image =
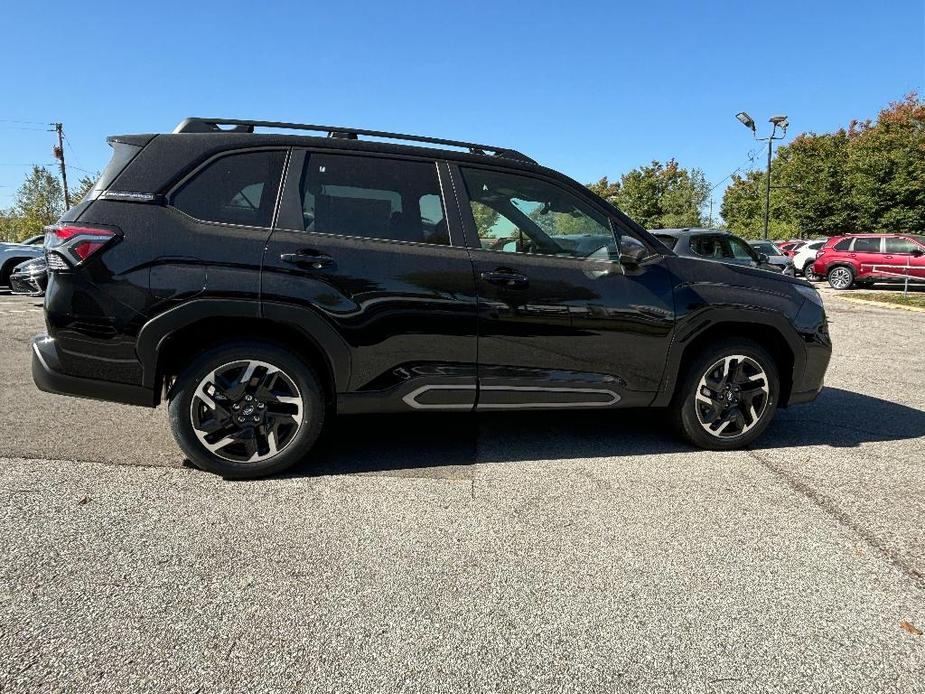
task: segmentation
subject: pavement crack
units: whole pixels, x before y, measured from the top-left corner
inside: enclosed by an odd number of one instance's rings
[[[866,529],[831,499],[762,456],[752,449],[744,451],[763,467],[785,483],[791,490],[810,501],[827,515],[848,530],[859,537],[871,548],[909,579],[921,590],[925,590],[925,575],[898,552],[884,544],[877,536]]]

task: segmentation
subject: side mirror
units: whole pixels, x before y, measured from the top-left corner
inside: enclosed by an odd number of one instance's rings
[[[921,257],[925,254],[921,249],[915,249],[911,251],[911,255],[916,258]]]
[[[620,250],[619,259],[621,264],[630,267],[638,266],[649,255],[649,251],[641,242],[634,238],[629,236],[621,236],[619,246]]]
[[[769,261],[769,257],[766,253],[760,252],[758,254],[758,262],[762,264],[767,264]]]

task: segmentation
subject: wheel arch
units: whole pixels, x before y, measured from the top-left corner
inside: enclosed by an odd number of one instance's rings
[[[331,326],[315,312],[309,309],[285,305],[261,306],[258,301],[202,299],[181,304],[146,323],[138,333],[136,352],[142,365],[144,385],[160,393],[167,380],[178,373],[179,369],[195,355],[228,340],[247,338],[275,343],[307,359],[318,372],[330,404],[334,403],[337,392],[345,388],[349,378],[349,350]]]
[[[661,389],[653,402],[653,406],[666,406],[670,403],[681,380],[685,367],[690,361],[691,357],[710,343],[737,338],[744,338],[753,340],[769,351],[777,364],[780,380],[780,391],[779,406],[787,407],[796,378],[805,366],[805,357],[799,336],[784,316],[769,312],[757,312],[745,318],[740,311],[719,310],[714,316],[698,321],[695,327],[684,332],[672,342],[665,375]]]
[[[4,260],[3,264],[0,267],[0,284],[4,285],[8,285],[10,277],[15,267],[19,264],[34,259],[39,256],[32,257],[28,256],[22,257],[15,257]]]

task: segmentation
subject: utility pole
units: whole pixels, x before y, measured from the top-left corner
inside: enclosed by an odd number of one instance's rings
[[[771,191],[771,177],[772,147],[773,141],[785,138],[789,122],[787,116],[783,115],[772,116],[769,120],[772,125],[772,132],[767,138],[757,138],[755,121],[746,112],[740,112],[735,116],[741,123],[751,130],[756,141],[767,141],[768,145],[767,158],[767,164],[764,217],[763,228],[763,239],[768,240],[770,199]],[[779,126],[782,131],[781,135],[775,136]]]
[[[57,134],[58,144],[53,150],[54,155],[60,164],[62,183],[65,205],[66,209],[70,208],[70,203],[68,190],[66,169],[63,142],[63,124],[59,122],[54,124],[55,130]]]

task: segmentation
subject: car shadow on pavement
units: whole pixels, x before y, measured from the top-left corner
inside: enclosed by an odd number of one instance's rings
[[[330,426],[307,461],[289,473],[302,476],[400,471],[439,471],[425,476],[453,476],[451,468],[482,462],[509,462],[631,456],[691,452],[696,450],[679,439],[668,428],[665,411],[649,410],[495,412],[465,415],[451,414],[342,415]],[[815,402],[780,411],[768,430],[751,446],[755,449],[814,446],[853,447],[869,442],[901,440],[925,437],[925,412],[893,402],[837,388],[825,388]]]

